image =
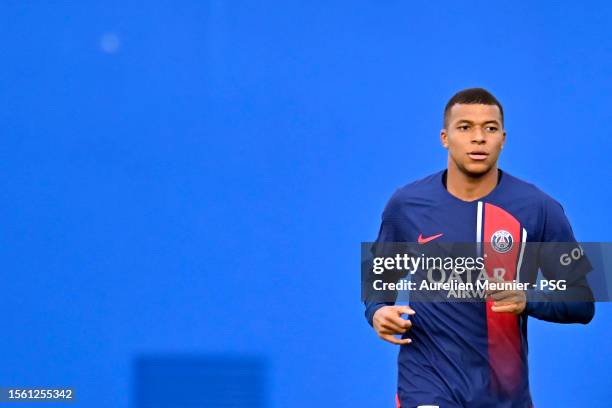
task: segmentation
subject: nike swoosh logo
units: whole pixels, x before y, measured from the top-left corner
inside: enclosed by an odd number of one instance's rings
[[[422,234],[419,234],[418,239],[419,240],[417,240],[419,244],[424,244],[443,236],[443,233],[440,233],[435,235],[423,238]]]

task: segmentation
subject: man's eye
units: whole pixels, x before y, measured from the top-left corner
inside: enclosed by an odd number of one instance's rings
[[[459,126],[458,129],[458,130],[463,131],[465,131],[469,129],[469,126],[465,125],[461,125],[463,126]]]
[[[495,132],[499,129],[497,127],[491,126],[486,128],[487,130],[487,131],[491,132]]]

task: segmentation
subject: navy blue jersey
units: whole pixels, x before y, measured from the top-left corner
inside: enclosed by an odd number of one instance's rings
[[[420,405],[438,405],[442,407],[532,407],[528,376],[527,316],[531,315],[543,319],[561,322],[588,322],[593,316],[593,302],[553,303],[528,302],[523,315],[491,312],[491,302],[410,302],[416,314],[411,317],[412,327],[404,336],[413,339],[412,344],[401,346],[398,361],[398,400],[402,408],[416,407]],[[560,271],[556,265],[544,262],[530,267],[521,264],[521,249],[524,242],[575,242],[573,232],[560,204],[533,185],[500,171],[498,184],[490,194],[476,201],[468,202],[458,199],[447,191],[444,183],[446,172],[441,171],[397,190],[388,203],[383,213],[378,242],[413,242],[426,243],[431,240],[453,242],[497,242],[508,249],[505,257],[515,266],[510,277],[525,282],[534,282],[539,269],[547,279],[569,278],[574,285],[588,288],[583,277],[590,268],[588,260],[574,264],[571,270]],[[366,302],[366,316],[371,325],[374,312],[386,304]]]

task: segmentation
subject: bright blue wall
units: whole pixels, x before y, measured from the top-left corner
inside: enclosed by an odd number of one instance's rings
[[[252,356],[266,360],[270,407],[381,407],[393,404],[396,348],[378,340],[364,320],[359,299],[359,242],[374,239],[383,205],[396,187],[443,167],[446,155],[438,140],[442,109],[449,96],[462,87],[485,86],[494,91],[506,108],[508,140],[500,166],[535,183],[563,203],[580,241],[610,240],[612,40],[609,34],[612,12],[610,2],[518,2],[300,1],[206,1],[3,2],[0,6],[0,89],[2,226],[0,252],[3,262],[0,385],[75,385],[82,407],[133,407],[134,366],[139,356],[161,353]],[[587,327],[561,326],[536,322],[530,324],[531,374],[535,403],[539,407],[609,406],[611,394],[610,305],[598,305],[596,319]]]

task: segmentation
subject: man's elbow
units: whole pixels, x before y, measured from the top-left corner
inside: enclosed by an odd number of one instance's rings
[[[578,320],[577,323],[585,324],[585,325],[591,322],[595,314],[595,303],[593,302],[585,302],[582,313],[578,316]]]

